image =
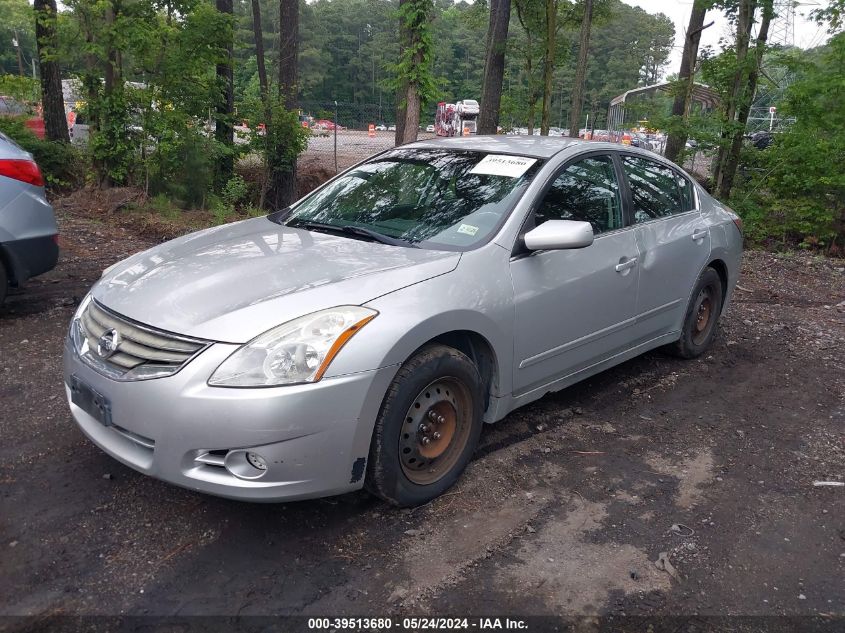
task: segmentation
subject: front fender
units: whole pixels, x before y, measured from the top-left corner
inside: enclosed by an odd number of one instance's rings
[[[326,375],[333,376],[379,368],[402,363],[424,344],[446,333],[457,331],[471,331],[483,337],[490,345],[496,362],[497,388],[493,396],[500,397],[511,392],[513,356],[513,289],[508,269],[509,253],[496,244],[491,243],[477,250],[465,253],[456,269],[449,273],[406,287],[364,304],[378,311],[379,315],[350,340],[331,365]]]

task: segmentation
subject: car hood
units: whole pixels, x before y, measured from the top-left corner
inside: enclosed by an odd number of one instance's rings
[[[93,297],[107,308],[141,323],[172,332],[221,342],[242,343],[286,321],[319,310],[340,305],[359,305],[390,292],[454,270],[460,258],[460,253],[400,247],[307,231],[279,225],[265,218],[256,218],[194,233],[163,244],[128,258],[107,271],[92,290]]]

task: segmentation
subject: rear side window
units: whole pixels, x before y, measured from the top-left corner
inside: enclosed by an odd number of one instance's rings
[[[695,198],[692,183],[686,178],[680,175],[676,175],[679,188],[681,193],[682,211],[687,211],[695,209]]]
[[[573,220],[590,222],[596,235],[622,227],[621,199],[612,159],[608,156],[597,156],[580,160],[568,166],[554,181],[535,212],[535,224],[539,225],[548,220]]]
[[[692,194],[690,184],[669,167],[645,158],[630,156],[622,156],[622,162],[631,190],[635,223],[641,223],[686,211],[692,208]],[[687,194],[681,190],[679,181],[686,183]],[[684,195],[688,196],[688,202],[684,202]]]

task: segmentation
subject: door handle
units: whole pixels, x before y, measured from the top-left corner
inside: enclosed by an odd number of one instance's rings
[[[615,267],[616,272],[622,272],[628,269],[632,268],[637,265],[637,259],[638,258],[634,257],[618,264]]]
[[[703,240],[708,234],[708,229],[698,229],[693,232],[692,237],[693,241]]]

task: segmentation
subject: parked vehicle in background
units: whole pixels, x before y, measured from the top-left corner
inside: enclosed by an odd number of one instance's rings
[[[435,127],[433,124],[429,124],[426,128],[425,131],[431,133],[432,133],[435,131]]]
[[[77,310],[65,346],[65,382],[72,415],[85,434],[106,452],[138,471],[199,491],[246,500],[291,500],[346,492],[363,487],[396,505],[418,505],[446,491],[458,478],[474,452],[484,422],[497,422],[514,409],[654,348],[666,345],[680,357],[693,358],[707,351],[738,278],[742,244],[738,218],[673,163],[636,148],[566,139],[484,136],[421,141],[384,152],[344,172],[284,211],[188,235],[138,254],[107,269]]]
[[[477,100],[467,99],[453,104],[442,102],[438,103],[433,130],[439,136],[447,137],[468,135],[477,133],[477,120],[481,109]]]
[[[82,112],[76,112],[72,118],[73,123],[69,125],[69,134],[71,143],[76,144],[83,145],[87,144],[89,137],[89,125],[87,115]]]
[[[390,125],[387,128],[388,131],[396,131],[396,125],[394,124]]]
[[[24,122],[25,126],[33,132],[39,139],[45,139],[45,124],[42,116],[36,113],[34,114],[31,108],[12,97],[6,96],[0,96],[0,116],[27,117]]]
[[[375,130],[378,131],[386,131],[389,129],[383,124],[379,124],[375,126]]]
[[[58,231],[53,210],[46,200],[43,177],[32,157],[4,134],[0,133],[0,305],[4,301],[10,286],[18,287],[31,278],[55,268],[58,257]]]
[[[632,132],[631,144],[632,146],[651,151],[653,150],[652,144],[646,137],[644,133]]]
[[[774,141],[774,136],[772,132],[764,130],[760,131],[756,131],[745,137],[749,139],[754,147],[759,150],[764,150],[771,146]]]
[[[330,131],[335,131],[335,124],[332,120],[321,119],[316,121],[314,124]],[[337,126],[337,131],[343,131],[347,129],[347,128],[339,124]]]

